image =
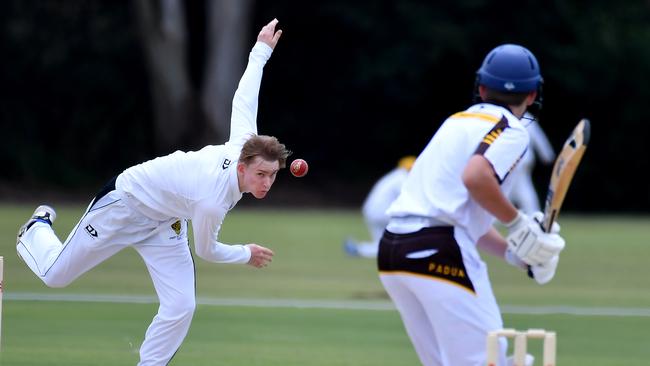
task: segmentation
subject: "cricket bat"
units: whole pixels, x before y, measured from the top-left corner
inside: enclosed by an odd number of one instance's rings
[[[564,144],[554,164],[549,184],[545,202],[544,215],[541,225],[544,232],[550,232],[553,223],[557,218],[569,187],[575,172],[583,156],[590,138],[590,123],[588,119],[582,119],[576,126],[569,137]]]

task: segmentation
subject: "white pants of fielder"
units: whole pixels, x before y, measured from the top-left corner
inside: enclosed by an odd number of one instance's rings
[[[156,221],[142,216],[121,191],[112,191],[92,205],[74,228],[64,244],[59,240],[50,225],[38,221],[23,236],[17,248],[21,256],[32,271],[49,287],[64,287],[89,270],[125,248],[132,247],[141,255],[148,269],[160,302],[158,312],[146,332],[144,340],[140,348],[140,366],[167,365],[180,346],[189,329],[195,308],[195,279],[194,264],[188,244],[187,233],[187,224],[185,220],[171,219],[167,221]]]
[[[357,248],[361,257],[370,258],[376,258],[378,252],[379,242],[386,226],[388,220],[385,215],[381,215],[379,218],[375,217],[366,217],[366,224],[371,237],[371,241],[359,241]]]
[[[398,270],[380,272],[380,279],[385,289],[398,310],[407,333],[423,366],[484,366],[486,362],[487,335],[489,331],[502,328],[503,324],[500,312],[490,284],[486,264],[475,255],[469,255],[461,249],[463,265],[474,289],[474,293],[452,282],[420,273]],[[426,250],[437,250],[444,256],[442,247],[425,248],[431,242],[425,239],[412,255],[397,251],[389,257],[390,262],[401,261],[410,267],[409,262],[428,259],[415,255]],[[455,229],[453,236],[457,243],[473,245],[468,237],[461,230]],[[500,348],[499,365],[506,365],[507,340],[500,338]],[[383,238],[380,250],[380,262],[382,257],[382,251],[387,250]],[[441,259],[432,259],[430,263]],[[433,268],[430,264],[424,268]],[[417,234],[406,234],[418,237]],[[470,246],[459,245],[466,248]]]

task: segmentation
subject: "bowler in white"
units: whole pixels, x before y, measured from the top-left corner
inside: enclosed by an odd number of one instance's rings
[[[259,199],[264,198],[270,189],[280,168],[284,168],[290,152],[275,137],[257,135],[258,96],[264,68],[282,34],[276,27],[278,21],[274,19],[261,29],[234,97],[229,141],[223,145],[205,147],[198,151],[185,152],[180,151],[128,168],[107,184],[91,202],[87,210],[63,243],[59,239],[51,227],[57,213],[49,206],[40,206],[18,232],[17,253],[38,277],[49,287],[65,287],[86,272],[123,249],[131,246],[139,253],[147,267],[160,302],[158,312],[146,331],[140,350],[140,366],[167,365],[181,345],[189,329],[195,308],[195,270],[187,236],[188,222],[192,223],[196,255],[210,262],[247,264],[259,268],[267,266],[273,257],[272,250],[256,244],[224,244],[217,239],[225,216],[247,192]]]

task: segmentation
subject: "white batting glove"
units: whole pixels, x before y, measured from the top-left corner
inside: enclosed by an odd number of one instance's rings
[[[505,261],[509,264],[515,267],[519,268],[523,270],[528,270],[529,266],[528,264],[523,261],[515,254],[509,249],[506,249],[504,256]]]
[[[543,232],[540,226],[537,222],[521,212],[518,212],[517,217],[509,223],[504,224],[508,230],[508,234],[506,238],[509,250],[526,263],[530,265],[538,265],[549,262],[553,257],[561,252],[565,246],[565,241],[557,234]]]
[[[559,255],[555,255],[546,263],[539,265],[534,265],[530,267],[533,277],[538,284],[543,285],[551,281],[555,274],[559,261]]]
[[[544,220],[544,214],[540,211],[538,211],[532,214],[533,221],[534,219],[540,226],[541,227]],[[551,226],[551,228],[550,233],[555,234],[559,234],[561,228],[559,224],[555,220]]]
[[[530,266],[523,261],[508,249],[505,253],[504,258],[506,262],[513,266],[528,272],[528,276],[534,279],[538,284],[543,285],[551,281],[555,274],[559,261],[559,255],[555,255],[549,262],[541,265]]]

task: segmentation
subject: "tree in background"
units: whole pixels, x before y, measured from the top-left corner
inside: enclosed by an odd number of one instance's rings
[[[307,180],[292,181],[290,190],[316,191],[324,203],[341,202],[358,206],[372,183],[398,156],[417,153],[449,112],[463,109],[471,101],[474,73],[485,52],[503,42],[527,44],[543,64],[545,102],[540,121],[555,147],[564,141],[571,127],[580,117],[589,117],[593,125],[593,142],[574,181],[567,207],[588,211],[648,211],[650,198],[646,182],[631,175],[650,168],[650,160],[631,156],[647,156],[645,141],[650,131],[644,117],[650,90],[645,82],[650,76],[650,5],[646,0],[574,2],[526,1],[513,8],[508,2],[395,0],[320,0],[315,2],[232,0],[31,1],[5,0],[0,15],[1,93],[0,198],[12,197],[12,188],[48,187],[54,190],[94,189],[121,169],[177,148],[186,150],[208,143],[221,143],[227,132],[219,123],[227,124],[234,82],[228,78],[241,73],[246,50],[237,49],[241,37],[250,40],[257,24],[277,16],[285,35],[273,72],[266,77],[260,98],[263,125],[273,125],[273,132],[313,167]],[[151,62],[176,63],[167,69],[154,70]],[[541,170],[538,181],[545,185],[549,175]],[[154,54],[154,46],[171,48],[164,53]],[[163,78],[176,77],[177,86]],[[607,165],[610,174],[597,174]]]
[[[134,0],[141,38],[147,61],[150,78],[154,117],[154,143],[157,151],[168,151],[174,148],[196,147],[205,144],[225,141],[228,135],[232,96],[237,85],[238,77],[244,65],[249,36],[252,0],[214,0],[191,2],[179,0]],[[191,36],[204,41],[204,45],[196,45],[204,50],[191,52]],[[191,67],[203,68],[194,74],[199,77],[193,84]],[[192,63],[190,59],[193,54],[202,59]],[[205,32],[205,38],[199,33]]]

